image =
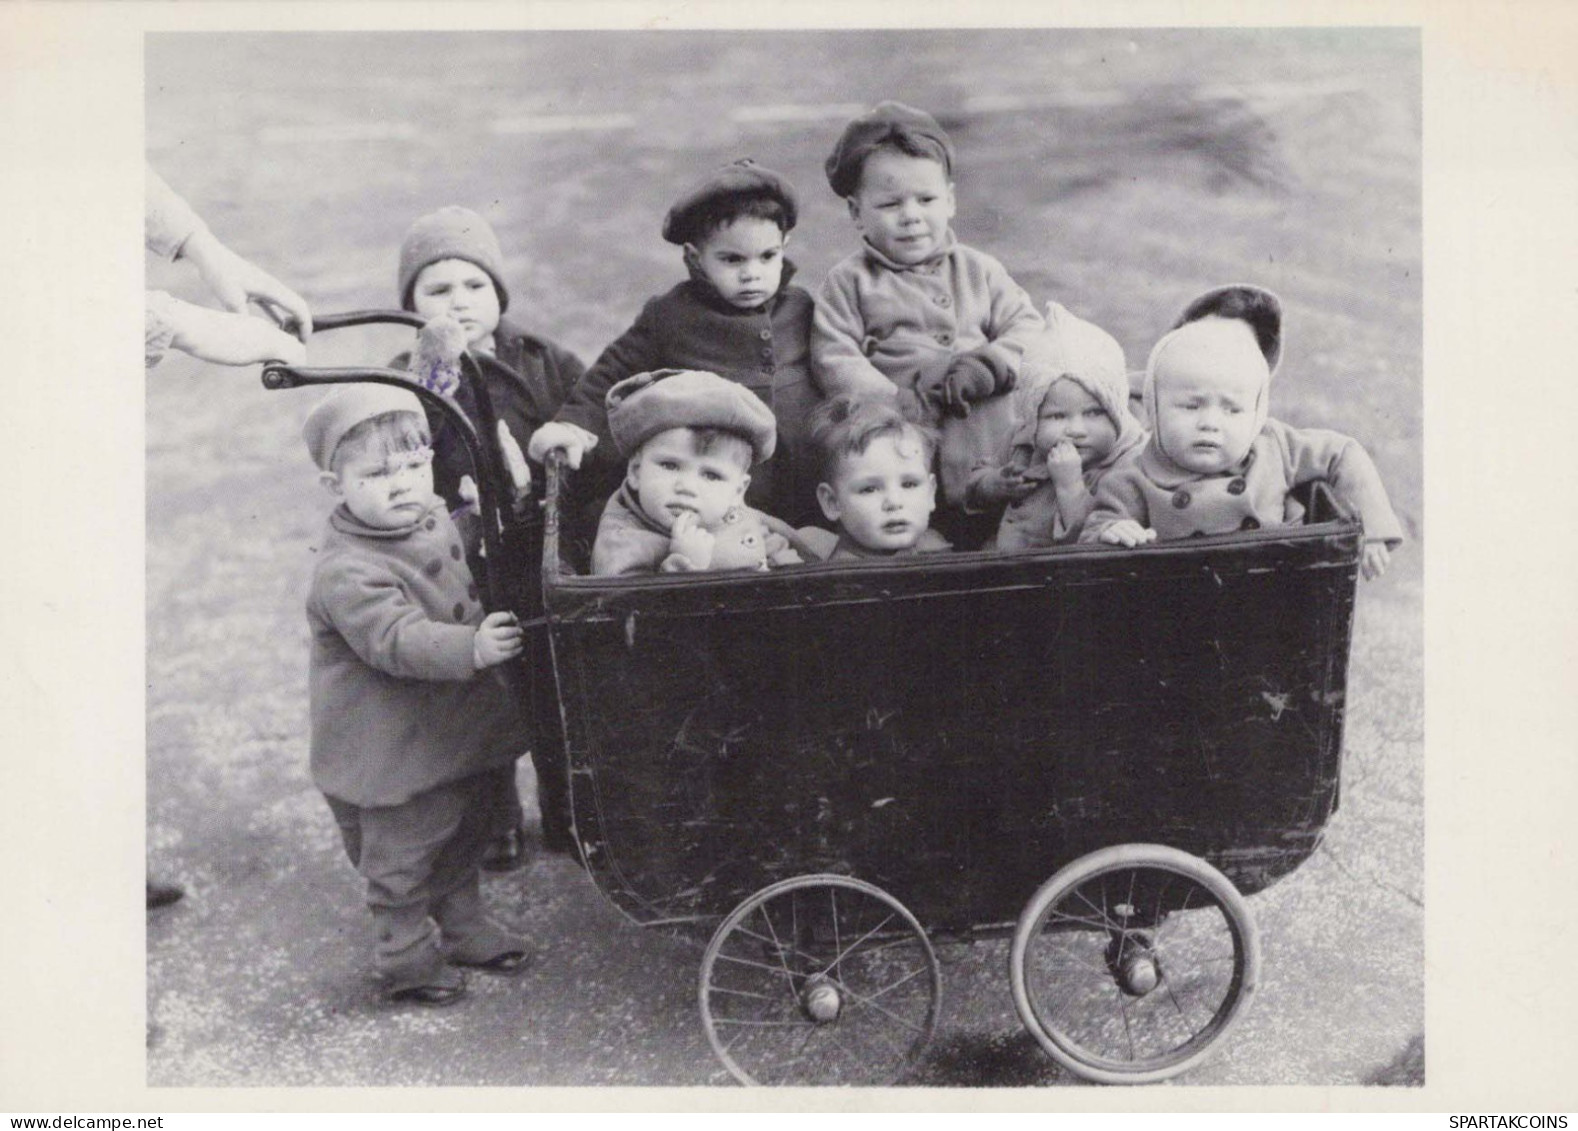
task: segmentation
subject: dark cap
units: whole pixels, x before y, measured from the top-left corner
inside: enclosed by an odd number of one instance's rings
[[[925,112],[897,101],[884,101],[865,114],[849,122],[824,165],[830,186],[838,196],[848,198],[856,192],[865,160],[875,150],[885,145],[897,143],[901,148],[920,149],[939,160],[951,178],[953,170],[954,151],[951,139],[934,118]]]
[[[784,230],[793,229],[797,219],[797,202],[793,189],[781,175],[758,164],[750,158],[744,158],[711,171],[682,195],[669,210],[663,221],[662,236],[668,243],[681,244],[694,241],[696,220],[708,207],[730,197],[761,196],[776,199],[784,210]]]

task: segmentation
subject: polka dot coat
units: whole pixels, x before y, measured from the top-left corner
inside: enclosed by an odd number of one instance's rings
[[[311,765],[315,785],[327,795],[364,807],[397,805],[428,789],[513,762],[527,746],[514,707],[496,671],[476,672],[472,645],[484,612],[456,528],[437,499],[415,523],[395,531],[365,527],[341,505],[329,518],[306,607],[312,636],[310,657]]]

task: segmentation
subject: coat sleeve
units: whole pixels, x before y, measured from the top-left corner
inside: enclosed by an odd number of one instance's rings
[[[578,357],[566,350],[551,343],[544,343],[543,355],[545,382],[543,393],[546,399],[544,418],[549,418],[563,407],[586,374],[586,368]]]
[[[986,256],[990,315],[986,333],[990,343],[982,351],[997,359],[1012,374],[1017,377],[1026,346],[1046,328],[1045,320],[1023,288],[1016,283],[999,261]]]
[[[646,304],[631,327],[605,349],[589,369],[574,382],[555,416],[556,420],[574,424],[596,434],[611,448],[611,439],[607,424],[606,396],[609,389],[624,378],[661,367],[662,343],[660,319],[656,306],[659,300],[654,298]]]
[[[1363,525],[1366,541],[1384,541],[1389,548],[1395,548],[1405,539],[1402,527],[1392,508],[1374,463],[1358,441],[1339,433],[1323,429],[1297,429],[1277,421],[1269,421],[1266,426],[1278,439],[1283,452],[1284,470],[1290,487],[1325,479],[1341,504],[1358,515]]]
[[[1115,468],[1102,478],[1095,491],[1093,503],[1079,538],[1082,543],[1097,542],[1104,530],[1118,521],[1131,518],[1143,527],[1150,527],[1148,506],[1136,474],[1132,475],[1120,467]]]
[[[815,299],[811,337],[811,356],[813,375],[820,391],[826,398],[846,394],[895,396],[896,385],[869,361],[862,347],[866,334],[866,324],[860,305],[857,279],[852,271],[835,266],[824,281]]]
[[[606,504],[598,526],[593,546],[591,567],[593,575],[612,576],[628,574],[648,574],[659,572],[669,554],[669,538],[635,524],[618,508],[617,501],[611,500]]]
[[[145,245],[147,249],[165,259],[175,259],[188,238],[207,227],[186,202],[168,186],[151,167],[145,166]]]
[[[393,573],[375,564],[351,559],[339,562],[336,569],[321,572],[314,586],[313,599],[317,615],[338,632],[355,653],[368,665],[395,678],[466,681],[477,674],[472,660],[476,627],[462,624],[442,624],[431,619]]]

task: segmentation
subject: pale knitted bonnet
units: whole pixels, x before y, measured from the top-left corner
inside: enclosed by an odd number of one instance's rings
[[[1109,333],[1089,321],[1077,317],[1060,304],[1051,301],[1047,309],[1047,329],[1027,345],[1020,369],[1020,382],[1015,394],[1017,425],[1013,444],[1033,446],[1042,406],[1051,387],[1060,379],[1071,379],[1094,398],[1111,419],[1117,431],[1117,441],[1104,464],[1134,445],[1143,435],[1143,427],[1130,408],[1127,369],[1122,347]]]

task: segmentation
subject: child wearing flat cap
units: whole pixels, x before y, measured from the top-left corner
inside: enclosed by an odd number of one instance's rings
[[[518,973],[532,957],[523,939],[495,924],[483,911],[478,868],[488,845],[510,819],[506,791],[526,742],[510,696],[486,670],[521,654],[522,634],[511,613],[484,614],[455,529],[433,487],[429,441],[422,405],[410,392],[378,384],[352,384],[334,391],[309,413],[302,434],[324,485],[338,500],[323,535],[306,608],[310,627],[311,774],[333,814],[352,863],[363,877],[377,935],[373,967],[391,1001],[431,1006],[450,1004],[466,992],[461,966],[502,974]]]
[[[804,449],[803,420],[815,401],[809,369],[810,294],[790,282],[796,269],[783,253],[798,212],[795,193],[782,176],[747,159],[713,170],[679,197],[663,219],[662,238],[681,247],[689,278],[646,303],[633,325],[601,354],[552,421],[532,437],[529,454],[540,461],[550,449],[564,449],[571,465],[578,467],[584,454],[600,444],[591,469],[611,488],[621,469],[611,450],[606,398],[615,383],[637,374],[666,369],[707,371],[749,390],[777,419],[783,454],[757,468],[748,494],[752,505],[788,515],[807,509],[812,485],[795,479]]]
[[[1153,430],[1148,442],[1128,454],[1102,479],[1081,539],[1132,547],[1149,541],[1279,526],[1303,520],[1303,510],[1289,492],[1317,478],[1328,482],[1339,502],[1359,517],[1365,529],[1360,570],[1368,580],[1382,575],[1404,534],[1371,459],[1354,439],[1325,429],[1298,429],[1268,417],[1269,383],[1282,350],[1280,303],[1259,288],[1221,288],[1190,304],[1176,328],[1162,337],[1149,355],[1142,395]]]
[[[599,575],[764,568],[801,562],[798,536],[782,522],[745,505],[752,464],[772,457],[778,432],[771,410],[752,392],[715,374],[700,371],[662,370],[626,378],[608,392],[607,423],[617,450],[627,460],[625,480],[605,506],[593,547],[592,572]]]
[[[861,249],[832,268],[817,295],[812,340],[814,374],[823,393],[896,397],[906,414],[940,427],[939,467],[944,500],[950,507],[963,507],[967,473],[980,452],[1004,448],[1012,428],[1012,411],[1004,396],[1016,381],[1024,347],[1045,325],[1030,299],[995,258],[958,242],[949,223],[956,211],[953,177],[955,157],[950,137],[928,113],[891,100],[849,122],[825,163],[829,185],[845,202],[862,240]]]

